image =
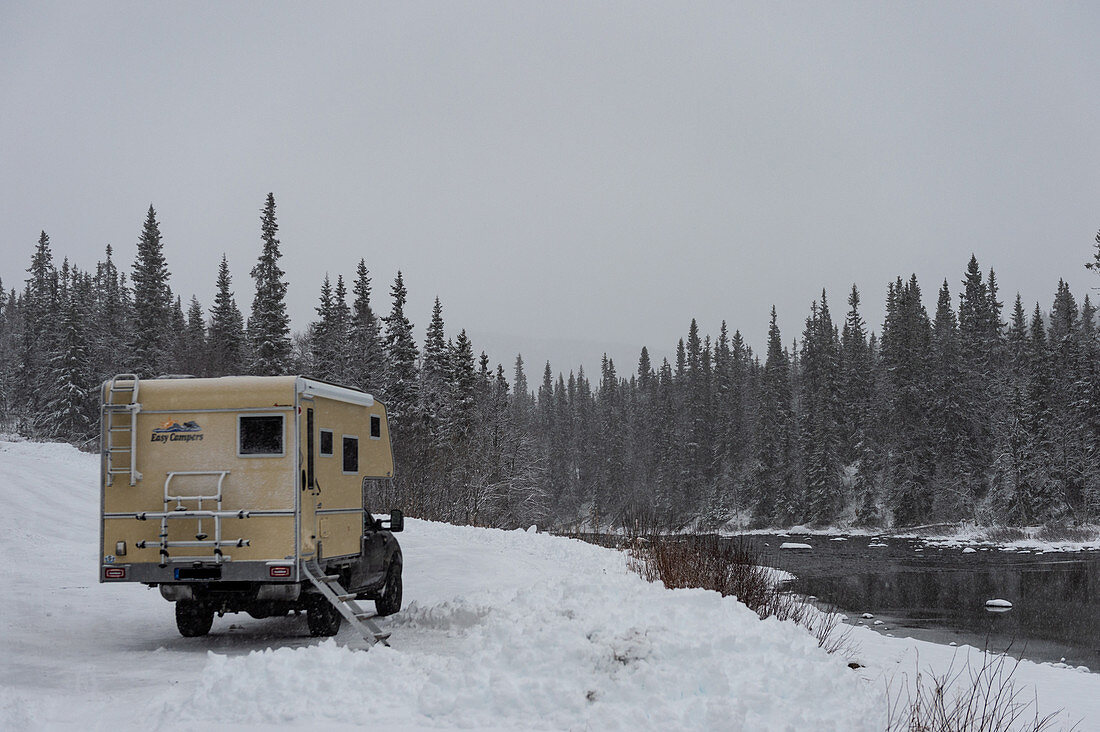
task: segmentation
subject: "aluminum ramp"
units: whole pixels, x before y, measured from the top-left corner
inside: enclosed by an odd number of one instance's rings
[[[386,646],[391,633],[382,630],[373,620],[378,615],[373,611],[364,610],[355,599],[355,595],[347,592],[339,583],[339,575],[325,575],[314,557],[301,562],[303,572],[326,600],[338,610],[343,618],[357,631],[368,644],[368,648],[379,642]]]

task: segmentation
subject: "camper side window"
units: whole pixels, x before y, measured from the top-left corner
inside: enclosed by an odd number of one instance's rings
[[[284,415],[269,415],[251,416],[240,415],[238,419],[238,456],[281,456],[285,454],[284,447]]]
[[[370,435],[371,439],[380,439],[381,435],[380,425],[381,423],[380,416],[376,415],[371,415],[370,420]]]
[[[333,456],[333,434],[332,430],[322,429],[320,431],[320,456]]]
[[[358,438],[354,436],[349,436],[345,435],[343,438],[343,473],[348,474],[354,474],[358,472]]]

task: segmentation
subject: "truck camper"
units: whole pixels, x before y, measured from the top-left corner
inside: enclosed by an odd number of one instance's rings
[[[401,610],[402,552],[393,534],[403,529],[403,513],[392,507],[388,518],[375,518],[367,499],[384,493],[377,483],[392,481],[394,465],[384,405],[366,392],[301,376],[138,379],[136,374],[119,374],[103,384],[101,416],[101,522],[100,582],[139,582],[158,589],[165,599],[174,602],[177,627],[184,637],[208,634],[215,614],[244,611],[257,618],[304,612],[312,636],[333,636],[345,619],[371,644],[388,638],[371,619]],[[366,611],[359,601],[374,600],[375,610]]]

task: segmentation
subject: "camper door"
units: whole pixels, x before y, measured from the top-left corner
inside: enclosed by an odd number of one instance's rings
[[[317,470],[316,417],[313,397],[302,397],[300,404],[299,426],[300,434],[299,444],[302,453],[299,462],[301,469],[300,487],[301,495],[301,539],[303,553],[309,553],[315,550],[320,535],[317,510],[320,506],[320,490],[317,478]]]

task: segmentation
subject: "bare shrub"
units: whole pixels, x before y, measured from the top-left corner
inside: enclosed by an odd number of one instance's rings
[[[981,532],[984,540],[995,543],[1009,543],[1014,541],[1030,539],[1030,536],[1027,531],[1021,528],[1008,526],[994,525],[986,528]]]
[[[841,630],[840,616],[834,611],[823,611],[804,602],[796,595],[782,590],[773,569],[762,565],[758,554],[742,540],[735,541],[714,536],[687,535],[655,537],[635,543],[631,548],[630,567],[648,581],[661,581],[667,588],[700,588],[717,591],[724,596],[733,596],[753,610],[762,619],[770,617],[792,621],[806,628],[818,640],[818,645],[830,653],[840,651],[847,657],[853,654],[848,628]]]
[[[903,690],[893,693],[886,687],[889,704],[887,732],[1041,732],[1054,729],[1061,712],[1055,712],[1040,718],[1035,696],[1029,697],[1012,680],[1020,660],[1008,658],[1005,654],[989,654],[983,652],[981,665],[973,664],[968,654],[961,666],[956,667],[957,653],[947,671],[939,674],[921,672],[918,666],[912,685],[905,683]]]
[[[1045,541],[1055,541],[1088,542],[1097,540],[1100,536],[1100,528],[1093,526],[1075,526],[1064,524],[1055,524],[1041,527],[1037,533],[1035,538]]]

